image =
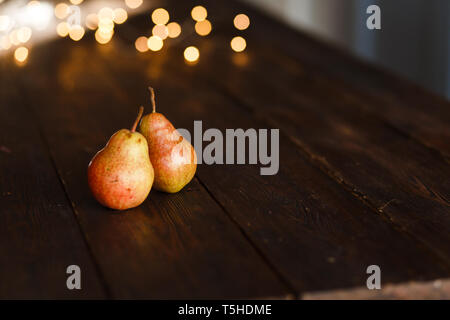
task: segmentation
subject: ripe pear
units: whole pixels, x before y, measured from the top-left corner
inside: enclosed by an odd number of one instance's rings
[[[195,174],[197,165],[197,157],[193,146],[179,133],[165,116],[156,112],[154,90],[150,86],[151,99],[153,112],[143,117],[140,126],[140,131],[146,138],[148,143],[150,158],[154,167],[155,173],[154,187],[158,190],[170,193],[175,193],[179,191],[192,180]]]
[[[131,130],[121,129],[112,136],[104,148],[96,154],[89,164],[88,169],[88,180],[89,186],[94,196],[98,202],[107,207],[118,210],[123,210],[139,206],[147,197],[151,189],[154,178],[154,170],[150,160],[147,142],[144,136],[135,131],[139,121],[143,113],[143,107],[141,107],[137,118]]]

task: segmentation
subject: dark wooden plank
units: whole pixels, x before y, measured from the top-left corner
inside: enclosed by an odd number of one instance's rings
[[[402,279],[429,278],[450,273],[448,265],[425,249],[421,244],[393,228],[389,222],[378,216],[334,182],[308,163],[303,157],[297,147],[284,137],[280,143],[281,172],[274,176],[260,176],[258,167],[246,165],[227,165],[199,166],[198,176],[201,181],[239,225],[267,258],[289,282],[293,283],[297,291],[344,287],[365,284],[365,268],[372,263],[378,263],[382,266],[385,282],[396,282]],[[192,72],[203,63],[203,55],[198,66],[186,66],[182,59],[182,48],[168,46],[159,53],[138,54],[129,42],[121,44],[115,39],[114,48],[103,58],[110,63],[108,68],[122,85],[115,90],[123,90],[127,95],[121,95],[126,103],[138,104],[148,100],[148,94],[144,88],[150,84],[157,89],[159,110],[173,120],[176,126],[191,129],[193,120],[203,120],[204,131],[209,127],[222,128],[261,128],[261,124],[244,112],[232,101],[204,81],[204,75]],[[135,39],[145,25],[145,17],[128,23],[135,25],[136,30],[125,26],[117,29],[117,35],[124,39]],[[230,67],[230,61],[219,61],[223,64],[220,68],[213,62],[204,66],[211,73]],[[212,41],[205,41],[206,48]]]
[[[41,139],[32,114],[26,109],[22,99],[23,93],[15,80],[18,67],[9,65],[9,57],[2,57],[0,64],[0,196],[0,299],[30,299],[87,298],[105,298],[105,293],[96,268],[90,255],[69,202],[50,159],[47,147]],[[74,264],[81,268],[81,282],[82,290],[70,290],[66,288],[67,267]]]
[[[437,150],[450,159],[450,129],[450,110],[448,101],[401,77],[395,75],[381,68],[355,58],[347,52],[317,40],[312,37],[293,30],[278,22],[266,16],[252,7],[241,3],[239,8],[247,13],[251,18],[253,27],[246,30],[245,35],[252,39],[253,43],[270,43],[271,50],[283,56],[278,58],[278,62],[296,70],[300,67],[304,72],[315,75],[319,75],[332,82],[336,88],[342,87],[351,97],[367,101],[359,106],[361,110],[367,111],[429,147]],[[212,8],[218,12],[227,12],[231,14],[234,10],[229,5],[223,6],[221,1]],[[294,59],[296,66],[291,65]]]
[[[384,214],[393,222],[428,245],[432,249],[446,259],[450,259],[450,233],[445,231],[450,229],[450,187],[448,180],[450,169],[447,162],[438,154],[417,143],[375,118],[361,112],[354,100],[348,99],[346,94],[311,78],[289,77],[289,71],[276,63],[274,55],[264,54],[261,46],[256,49],[249,48],[247,54],[250,62],[245,68],[236,65],[224,66],[225,62],[230,60],[230,56],[224,52],[225,46],[223,39],[216,42],[215,50],[211,49],[203,55],[204,65],[202,73],[225,89],[270,124],[285,130],[310,159],[335,179],[373,208]],[[208,72],[208,64],[217,65],[215,73]]]
[[[114,297],[119,298],[239,298],[286,295],[291,293],[279,280],[208,193],[195,179],[181,192],[169,195],[152,190],[148,199],[138,208],[119,213],[101,207],[90,194],[86,179],[87,164],[97,150],[103,147],[110,135],[119,129],[130,125],[138,108],[130,92],[119,90],[123,82],[134,83],[135,78],[115,79],[110,75],[109,66],[102,61],[103,57],[113,54],[118,48],[111,46],[98,47],[93,41],[92,34],[75,46],[70,41],[62,40],[35,49],[27,71],[23,89],[27,94],[28,102],[37,113],[60,174],[63,179],[83,230]]]
[[[227,37],[231,35],[229,29],[219,27],[219,31],[212,41],[197,40],[202,52],[202,62],[198,68],[193,68],[194,77],[203,76],[219,85],[272,125],[282,128],[289,132],[293,141],[320,167],[372,208],[386,214],[386,217],[422,241],[443,258],[448,260],[449,244],[447,231],[450,221],[448,206],[449,192],[448,180],[449,168],[445,160],[438,154],[417,143],[391,126],[361,109],[361,98],[355,99],[353,90],[344,91],[338,82],[306,72],[303,64],[291,60],[280,51],[276,51],[266,45],[273,39],[265,37],[263,42],[255,37],[251,37],[249,48],[243,55],[232,55],[229,49]],[[216,72],[211,72],[211,64]]]

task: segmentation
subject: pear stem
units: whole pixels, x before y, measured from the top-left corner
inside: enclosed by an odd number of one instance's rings
[[[131,127],[131,132],[135,132],[135,131],[140,120],[143,114],[144,108],[143,106],[140,106],[138,115],[134,123],[132,129]]]
[[[155,95],[154,90],[152,87],[148,87],[149,90],[151,95],[152,112],[153,113],[157,112],[156,111]]]

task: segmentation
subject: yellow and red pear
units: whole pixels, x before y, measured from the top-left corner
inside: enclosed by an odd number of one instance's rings
[[[195,174],[197,165],[197,157],[193,146],[178,132],[167,118],[162,114],[156,112],[154,90],[150,88],[153,112],[143,117],[140,126],[140,132],[146,137],[149,148],[149,153],[154,169],[155,174],[154,187],[158,190],[170,193],[174,193],[179,191],[191,181]]]
[[[145,137],[135,130],[143,113],[143,107],[141,107],[137,118],[131,130],[121,129],[112,136],[104,148],[96,154],[89,164],[88,169],[88,180],[89,186],[94,196],[98,202],[107,207],[118,210],[123,210],[139,206],[147,197],[151,189],[154,178],[154,172],[152,164],[149,157],[148,146]]]

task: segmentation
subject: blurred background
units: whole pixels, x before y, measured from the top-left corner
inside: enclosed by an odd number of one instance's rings
[[[298,30],[303,30],[345,49],[362,58],[378,64],[406,77],[440,95],[445,96],[450,100],[450,0],[276,0],[244,0],[262,9],[269,14],[287,23]],[[366,19],[371,15],[366,13],[367,7],[374,4],[381,8],[381,30],[369,30],[366,26]]]
[[[269,15],[297,29],[315,36],[364,59],[388,69],[407,78],[450,100],[450,0],[268,0],[241,0],[264,11]],[[100,29],[98,19],[101,8],[108,7],[122,9],[116,13],[116,21],[103,24],[103,29],[96,33],[96,40],[101,43],[108,42],[112,36],[111,25],[124,23],[128,17],[139,13],[154,5],[164,5],[164,1],[140,0],[80,0],[54,1],[0,0],[0,55],[13,51],[20,60],[26,59],[28,45],[60,36],[68,36],[76,41],[88,31]],[[366,13],[367,7],[374,4],[381,8],[381,30],[369,30],[366,26],[366,20],[370,14]],[[69,21],[67,12],[77,6],[81,7],[81,28],[73,28],[70,33],[65,20]],[[141,38],[144,48],[146,40]],[[199,1],[200,5],[208,1]],[[71,23],[78,23],[72,19]],[[158,43],[152,44],[157,47]]]

